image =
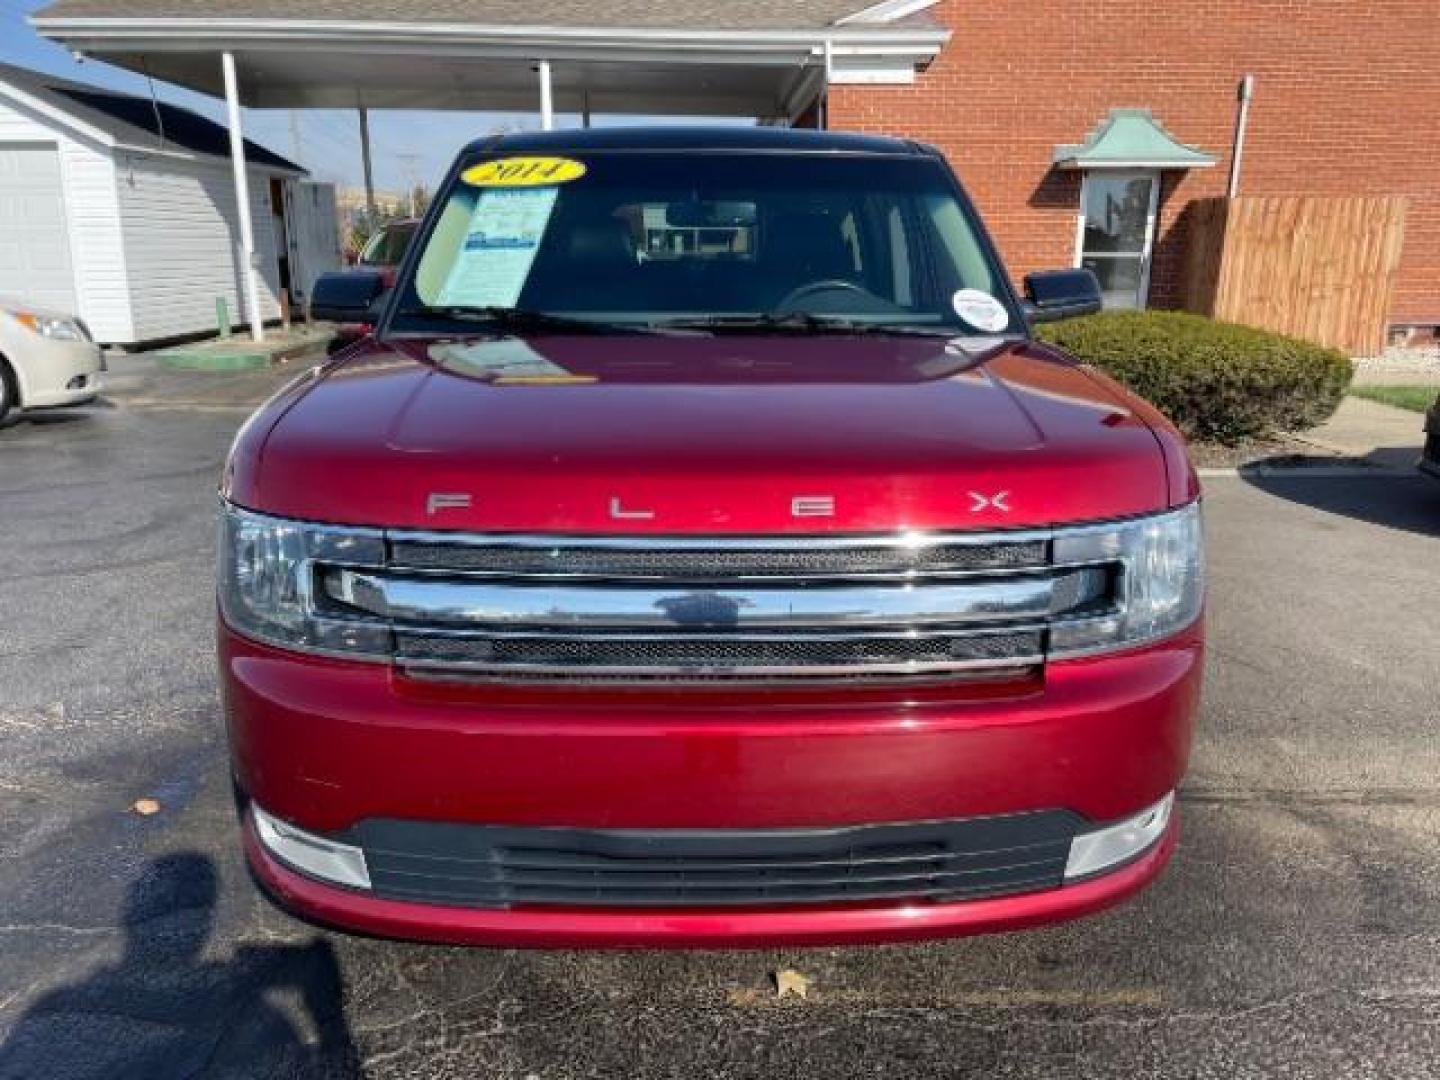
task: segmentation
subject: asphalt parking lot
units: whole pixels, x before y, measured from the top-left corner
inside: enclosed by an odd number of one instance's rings
[[[0,428],[0,1051],[0,1077],[605,1077],[1337,1077],[1435,1078],[1440,1065],[1440,487],[1411,476],[1223,476],[1207,480],[1213,643],[1207,701],[1182,805],[1184,833],[1176,861],[1155,887],[1121,910],[1051,930],[903,947],[715,953],[536,953],[453,949],[352,938],[316,930],[276,912],[255,891],[240,865],[211,660],[211,539],[215,476],[242,411],[225,403],[179,408],[132,401]],[[775,999],[767,973],[794,967],[815,979],[809,999]],[[160,801],[153,817],[127,811],[141,795]]]

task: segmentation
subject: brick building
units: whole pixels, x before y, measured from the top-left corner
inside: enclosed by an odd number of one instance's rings
[[[1162,169],[1147,300],[1152,306],[1175,306],[1186,238],[1186,207],[1196,198],[1225,194],[1237,112],[1237,86],[1247,72],[1255,77],[1240,183],[1242,193],[1257,195],[1403,195],[1410,201],[1391,324],[1440,325],[1440,68],[1419,42],[1432,41],[1440,30],[1440,0],[1209,0],[1200,4],[1148,0],[942,0],[914,13],[951,31],[947,44],[907,85],[844,83],[830,87],[828,126],[909,135],[942,147],[982,210],[1014,274],[1075,262],[1082,187],[1107,176],[1100,170],[1054,168],[1056,147],[1080,142],[1116,109],[1147,108],[1174,138],[1214,156],[1216,167]],[[1092,214],[1115,187],[1112,174],[1107,191],[1090,198]]]
[[[539,109],[546,123],[554,113],[727,115],[911,136],[940,146],[968,184],[1014,273],[1081,262],[1098,270],[1112,304],[1177,305],[1195,200],[1225,193],[1236,126],[1236,87],[1247,73],[1255,78],[1240,188],[1247,195],[1404,196],[1410,206],[1389,314],[1391,325],[1440,325],[1440,174],[1433,145],[1440,132],[1440,69],[1426,49],[1440,28],[1440,0],[871,0],[347,0],[54,0],[31,19],[38,31],[75,51],[259,108],[357,107],[382,108]],[[222,80],[222,59],[235,78]]]

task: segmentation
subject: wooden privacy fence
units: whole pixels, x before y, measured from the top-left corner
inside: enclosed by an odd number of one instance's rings
[[[1372,355],[1383,350],[1395,279],[1403,244],[1406,199],[1395,197],[1254,197],[1197,199],[1186,211],[1190,218],[1182,294],[1184,308],[1222,320],[1255,326],[1341,349],[1351,355]]]

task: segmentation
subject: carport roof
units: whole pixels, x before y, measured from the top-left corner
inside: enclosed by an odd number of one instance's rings
[[[30,17],[38,32],[74,50],[205,93],[222,94],[220,53],[234,56],[243,102],[254,107],[346,107],[530,111],[537,102],[532,64],[550,62],[556,111],[747,116],[791,119],[815,99],[827,68],[833,81],[908,82],[945,44],[950,33],[930,19],[928,0],[732,0],[290,0],[58,0]]]

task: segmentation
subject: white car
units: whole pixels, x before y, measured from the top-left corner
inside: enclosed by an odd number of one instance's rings
[[[99,346],[94,343],[83,323],[76,317],[23,302],[0,298],[0,421],[11,411],[81,404],[94,399],[100,388],[103,365]]]

